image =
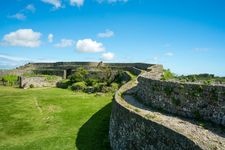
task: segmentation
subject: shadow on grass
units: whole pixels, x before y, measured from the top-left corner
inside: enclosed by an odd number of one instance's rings
[[[79,150],[89,150],[93,149],[98,150],[108,150],[110,149],[109,136],[108,138],[109,128],[109,123],[111,111],[112,103],[109,103],[104,107],[92,116],[79,130],[77,138],[75,142],[76,142],[76,145]]]

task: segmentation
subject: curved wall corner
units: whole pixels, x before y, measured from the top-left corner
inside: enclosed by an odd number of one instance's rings
[[[113,106],[110,120],[110,124],[109,135],[111,147],[114,150],[152,150],[187,150],[197,150],[202,149],[189,139],[182,135],[157,123],[147,119],[143,117],[137,113],[123,106],[120,102],[115,99],[113,102]]]

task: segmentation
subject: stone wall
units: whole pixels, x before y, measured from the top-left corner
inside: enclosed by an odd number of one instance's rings
[[[192,118],[200,119],[213,122],[217,124],[225,126],[225,86],[217,85],[208,85],[189,83],[184,83],[169,81],[162,81],[157,78],[153,78],[149,73],[146,73],[141,76],[139,76],[138,81],[137,95],[142,103],[150,107],[152,107],[174,114],[185,117]]]
[[[25,65],[26,67],[41,68],[49,68],[47,69],[54,68],[63,69],[75,68],[81,66],[85,66],[96,67],[101,63],[97,62],[57,62],[55,63],[32,63]],[[108,66],[113,68],[117,67],[115,68],[133,67],[143,70],[145,70],[150,66],[151,66],[150,64],[142,63],[102,63],[101,67],[102,66]]]
[[[9,73],[9,71],[7,70],[0,70],[0,77],[1,77]]]
[[[125,69],[135,75],[139,75],[142,71],[142,70],[135,67],[128,67]]]
[[[147,68],[153,65],[150,64],[142,63],[113,63],[93,62],[57,62],[55,63],[29,63],[23,66],[21,66],[16,69],[11,70],[7,71],[7,72],[11,74],[15,74],[19,76],[21,76],[24,74],[30,74],[35,73],[33,74],[52,75],[56,75],[65,78],[65,76],[69,76],[66,74],[66,70],[71,70],[73,73],[79,67],[83,67],[89,71],[100,71],[106,67],[107,68],[111,68],[111,70],[116,71],[121,70],[125,71],[126,70],[131,72],[137,75],[142,71],[140,70],[145,70],[149,69]],[[0,76],[4,74],[6,73],[2,71],[0,71],[0,72]]]
[[[64,75],[64,70],[50,69],[43,70],[45,69],[41,70],[42,69],[39,70],[38,68],[37,70],[33,70],[34,75],[35,74],[50,75],[54,75],[63,77]]]
[[[135,86],[132,80],[121,87],[116,93],[114,97],[111,115],[110,120],[109,135],[111,147],[114,150],[128,150],[132,149],[137,150],[188,150],[190,149],[197,150],[201,149],[197,144],[185,136],[159,123],[153,119],[147,118],[139,111],[135,111],[136,108],[129,104],[122,98],[123,92],[130,90]]]
[[[48,79],[47,77],[39,76],[41,77],[36,76],[38,77],[20,77],[20,87],[25,89],[29,88],[40,87],[55,87],[57,82],[61,80],[63,78],[59,77],[56,77],[56,76],[52,79]]]

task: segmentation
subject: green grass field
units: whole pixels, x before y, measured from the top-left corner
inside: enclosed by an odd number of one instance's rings
[[[83,150],[89,150],[93,149],[98,150],[109,149],[108,131],[111,106],[112,94],[105,94],[98,96],[94,94],[76,93],[69,90],[57,89],[58,88],[32,89],[25,90],[17,88],[7,87],[0,86],[0,149],[3,150],[72,150],[76,149]]]

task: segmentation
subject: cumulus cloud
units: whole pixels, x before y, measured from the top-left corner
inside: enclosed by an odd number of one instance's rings
[[[74,45],[75,43],[73,40],[69,39],[60,39],[62,40],[58,43],[54,45],[55,47],[62,48],[70,47]]]
[[[36,32],[35,32],[31,29],[20,29],[14,32],[9,33],[5,35],[4,34],[3,41],[4,45],[15,46],[30,47],[32,48],[40,46],[41,42],[40,40],[41,34],[42,33]]]
[[[42,0],[42,2],[47,3],[52,5],[56,8],[60,8],[62,5],[60,0]]]
[[[113,54],[115,53],[107,52],[105,54],[104,52],[101,56],[102,59],[106,61],[108,61],[113,60],[115,55]]]
[[[53,42],[53,38],[54,38],[53,34],[50,33],[48,36],[48,42],[51,43]]]
[[[92,53],[101,52],[105,50],[105,49],[102,43],[95,41],[91,39],[84,39],[82,40],[78,40],[76,44],[76,47],[77,51],[87,53]]]
[[[26,18],[26,16],[22,13],[17,13],[8,17],[11,18],[19,20],[25,20]]]
[[[103,38],[109,38],[113,36],[114,36],[114,32],[108,29],[106,30],[104,31],[106,32],[98,33],[98,37]]]
[[[78,6],[79,7],[83,5],[84,4],[84,0],[70,0],[70,5],[74,6]]]
[[[26,6],[26,10],[28,10],[34,13],[36,10],[35,6],[32,4],[30,4]]]
[[[168,52],[164,54],[167,56],[171,56],[175,55],[171,52]]]

